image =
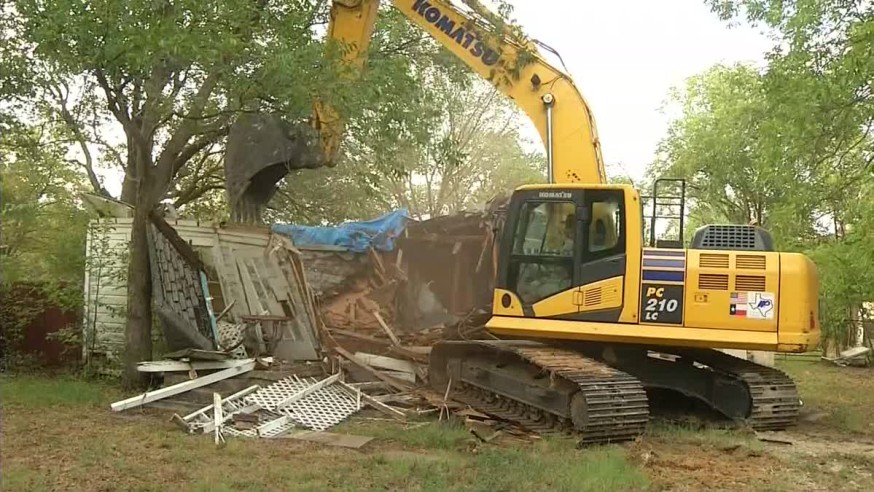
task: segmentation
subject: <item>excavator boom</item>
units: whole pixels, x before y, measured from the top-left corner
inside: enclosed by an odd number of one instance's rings
[[[468,15],[445,0],[392,0],[392,5],[413,23],[425,31],[476,73],[516,103],[536,127],[546,148],[549,165],[549,182],[568,183],[606,183],[607,179],[601,154],[595,122],[587,103],[569,76],[545,60],[534,43],[519,39],[506,28],[489,24],[482,16]],[[334,0],[331,10],[328,35],[330,41],[341,47],[343,61],[355,69],[363,69],[380,0]],[[343,134],[343,118],[327,105],[317,101],[314,111],[316,127],[319,131],[323,152],[328,160],[334,159]]]

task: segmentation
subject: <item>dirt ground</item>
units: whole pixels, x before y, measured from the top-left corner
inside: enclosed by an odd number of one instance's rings
[[[0,379],[2,394],[2,435],[0,469],[3,491],[72,490],[103,491],[126,490],[651,490],[797,490],[812,491],[874,490],[874,369],[839,368],[811,362],[781,362],[779,366],[797,379],[805,407],[799,425],[789,431],[758,436],[709,424],[654,422],[638,442],[577,450],[574,440],[556,437],[531,440],[499,439],[485,445],[460,426],[430,420],[409,426],[372,418],[378,415],[363,412],[331,431],[376,437],[357,451],[286,439],[264,440],[229,439],[224,447],[215,447],[211,436],[187,436],[169,421],[169,413],[154,410],[113,413],[108,404],[125,396],[112,386],[64,378],[5,376]]]

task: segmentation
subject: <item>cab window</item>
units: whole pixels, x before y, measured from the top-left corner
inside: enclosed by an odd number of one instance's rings
[[[547,202],[529,201],[522,205],[514,236],[513,248],[509,266],[509,285],[519,296],[523,303],[530,304],[572,287],[577,218],[575,213],[576,209],[574,202]]]
[[[586,260],[592,260],[625,252],[625,238],[622,232],[624,219],[623,198],[621,191],[606,191],[597,194],[587,201],[592,214],[588,225],[587,238]]]

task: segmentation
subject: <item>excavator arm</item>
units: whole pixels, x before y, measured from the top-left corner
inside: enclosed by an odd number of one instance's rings
[[[515,102],[532,121],[540,134],[547,151],[549,182],[599,184],[607,181],[594,119],[585,100],[569,76],[543,59],[535,44],[520,40],[506,29],[497,28],[482,18],[475,18],[443,0],[392,0],[392,5],[412,22],[433,37],[475,72]],[[333,0],[328,31],[329,44],[342,47],[342,62],[354,68],[348,73],[355,78],[365,67],[367,53],[379,6],[380,0]],[[322,102],[315,102],[313,124],[319,135],[321,149],[326,162],[333,163],[344,133],[344,120],[335,109]],[[484,9],[479,2],[472,2],[477,11]]]

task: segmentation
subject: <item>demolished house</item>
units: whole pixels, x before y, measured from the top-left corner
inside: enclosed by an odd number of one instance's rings
[[[224,227],[183,220],[167,221],[153,215],[148,231],[154,307],[160,331],[156,331],[156,347],[170,352],[183,349],[216,350],[227,329],[223,328],[227,323],[263,325],[265,330],[283,329],[287,338],[277,341],[276,354],[291,359],[317,360],[318,341],[316,334],[312,288],[307,289],[303,261],[304,254],[278,235],[271,235],[267,227],[238,226]],[[123,347],[126,298],[126,267],[124,256],[132,220],[124,217],[96,220],[88,237],[88,264],[85,287],[84,356],[89,360],[101,359],[115,361]],[[333,255],[338,265],[350,264],[349,270],[354,271],[354,258],[344,257],[342,251],[314,251],[312,256]],[[313,274],[314,280],[324,282],[321,288],[331,288],[342,280]]]
[[[426,386],[429,348],[439,339],[477,336],[488,311],[495,268],[493,223],[485,214],[467,213],[418,222],[411,220],[403,209],[370,221],[348,223],[338,227],[313,227],[277,224],[271,226],[210,224],[151,215],[148,232],[156,329],[156,360],[141,362],[139,369],[159,377],[160,388],[113,404],[113,410],[120,411],[144,405],[173,409],[176,422],[188,432],[213,432],[219,435],[276,437],[293,428],[321,432],[367,406],[396,419],[453,406]],[[101,272],[98,265],[110,256],[94,247],[99,244],[121,252],[130,233],[131,218],[112,217],[93,222],[89,241],[89,265],[86,286],[85,355],[90,359],[117,359],[124,336],[125,285],[123,260],[107,261],[112,266]]]

